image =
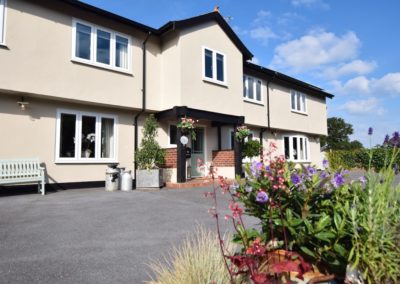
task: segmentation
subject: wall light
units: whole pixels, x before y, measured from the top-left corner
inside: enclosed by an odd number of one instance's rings
[[[26,102],[24,99],[24,97],[21,97],[21,101],[18,101],[17,104],[21,107],[19,108],[23,111],[25,111],[27,107],[29,104],[29,102]]]

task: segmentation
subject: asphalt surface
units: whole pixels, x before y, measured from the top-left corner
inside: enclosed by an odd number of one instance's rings
[[[51,192],[44,197],[35,193],[0,197],[0,283],[143,283],[150,278],[148,264],[151,260],[162,259],[172,245],[178,245],[189,232],[193,232],[197,224],[202,224],[211,229],[215,227],[214,219],[208,213],[212,200],[204,197],[203,193],[210,190],[206,188],[171,190],[121,192],[106,192],[102,188]],[[223,221],[224,231],[230,226]],[[223,216],[229,211],[223,210],[219,213]],[[226,209],[226,200],[220,200]]]

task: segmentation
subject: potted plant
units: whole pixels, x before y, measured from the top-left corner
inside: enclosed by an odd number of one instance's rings
[[[152,113],[145,121],[143,131],[142,129],[143,137],[141,141],[140,148],[136,153],[135,158],[138,168],[136,172],[136,188],[159,188],[163,186],[162,169],[158,168],[164,163],[165,151],[163,150],[155,139],[157,135],[158,131],[158,125],[157,121]]]
[[[177,124],[177,128],[178,128],[181,130],[182,134],[191,136],[192,140],[196,140],[195,123],[199,121],[189,118],[185,116],[185,117],[180,118],[180,120]]]
[[[250,130],[246,127],[248,126],[243,125],[238,127],[237,128],[235,133],[235,137],[238,142],[243,142],[245,138],[249,136],[250,134]]]

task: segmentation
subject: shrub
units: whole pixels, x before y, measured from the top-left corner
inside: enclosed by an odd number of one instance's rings
[[[147,284],[204,284],[216,283],[221,284],[230,282],[230,277],[228,272],[223,264],[224,260],[220,250],[217,235],[199,226],[193,235],[188,235],[180,248],[172,248],[164,262],[153,262],[150,266],[155,275],[155,278]],[[236,250],[236,246],[227,240],[228,248],[231,252]],[[230,239],[229,235],[225,240]]]
[[[165,155],[165,151],[160,147],[158,143],[155,139],[158,133],[158,123],[153,114],[146,118],[142,132],[143,136],[141,143],[140,148],[136,153],[135,158],[139,169],[152,169],[156,168],[164,163]]]
[[[250,158],[255,157],[260,155],[261,145],[259,141],[257,140],[250,140],[246,142],[243,147],[243,157],[248,157]]]

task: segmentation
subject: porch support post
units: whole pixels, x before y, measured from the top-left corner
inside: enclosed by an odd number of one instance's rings
[[[218,140],[218,149],[220,152],[222,148],[221,135],[221,125],[219,125],[217,126]]]
[[[186,182],[186,154],[185,147],[180,141],[181,137],[183,136],[181,131],[178,127],[177,132],[177,181],[178,183],[182,183]]]
[[[242,142],[237,141],[236,136],[234,139],[234,147],[235,165],[235,175],[237,175],[242,176],[242,155],[243,147]],[[235,133],[236,131],[237,125],[234,125]]]

